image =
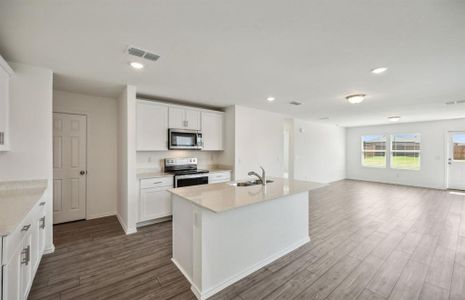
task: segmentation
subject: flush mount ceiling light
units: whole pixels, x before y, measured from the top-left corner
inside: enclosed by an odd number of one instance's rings
[[[399,116],[390,116],[388,117],[389,121],[394,122],[396,122],[400,120],[402,118]]]
[[[274,97],[270,96],[271,97],[267,97],[266,100],[270,102],[272,102],[276,99]]]
[[[130,64],[132,68],[137,69],[135,70],[140,70],[144,68],[144,65],[142,63],[136,62],[131,62]]]
[[[373,69],[372,68],[371,73],[375,74],[379,74],[383,73],[389,69],[386,67],[378,67]]]
[[[365,94],[352,94],[354,95],[349,95],[345,97],[348,102],[352,104],[358,104],[364,101],[364,100],[366,96]]]

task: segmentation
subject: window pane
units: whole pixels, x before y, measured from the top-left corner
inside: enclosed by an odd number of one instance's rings
[[[410,151],[419,151],[420,149],[420,135],[418,134],[396,134],[391,136],[391,144],[392,150],[405,151],[405,150]]]
[[[461,133],[456,133],[458,134],[454,134],[452,138],[453,140],[453,160],[465,160],[465,134]]]
[[[391,168],[406,169],[419,170],[420,168],[420,153],[418,152],[392,152],[391,161]]]
[[[365,136],[362,136],[362,149],[365,151],[385,150],[386,148],[386,137],[382,135],[369,135]]]
[[[362,165],[368,167],[385,167],[386,165],[386,161],[385,152],[363,152],[362,155]]]

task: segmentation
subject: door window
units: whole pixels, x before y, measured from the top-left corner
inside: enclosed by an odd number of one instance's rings
[[[452,135],[453,151],[453,160],[456,161],[465,161],[465,133],[456,133]]]

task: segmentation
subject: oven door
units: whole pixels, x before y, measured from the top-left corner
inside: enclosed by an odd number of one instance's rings
[[[185,175],[175,176],[174,179],[174,186],[175,188],[180,187],[197,185],[208,184],[208,174],[196,174],[192,175]]]
[[[169,149],[200,149],[198,138],[199,132],[191,130],[169,129],[168,135],[169,139]]]

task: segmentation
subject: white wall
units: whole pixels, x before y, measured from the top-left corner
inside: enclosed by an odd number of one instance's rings
[[[118,170],[118,180],[119,190],[117,208],[117,216],[126,233],[128,234],[136,232],[137,211],[138,205],[136,179],[136,89],[134,86],[126,86],[118,99],[119,131],[118,150],[119,148],[118,157],[119,161]]]
[[[51,70],[24,65],[11,63],[10,65],[16,73],[11,81],[10,88],[10,132],[11,152],[0,152],[0,181],[43,179],[48,179],[46,214],[47,225],[46,240],[46,251],[51,251],[53,247],[52,224],[53,191],[52,146],[52,89],[53,75]]]
[[[260,174],[259,170],[259,166],[263,166],[267,172],[267,176],[272,176],[283,177],[284,169],[283,161],[284,157],[284,148],[283,137],[285,116],[280,114],[241,106],[235,106],[235,179],[241,179],[248,178],[247,172],[254,170]]]
[[[87,218],[89,219],[112,215],[116,215],[117,188],[117,100],[112,98],[105,98],[54,90],[53,99],[53,112],[82,114],[87,116],[87,203]]]
[[[137,152],[136,158],[137,164],[137,168],[140,169],[163,170],[163,159],[166,158],[191,157],[195,157],[198,158],[198,168],[206,169],[218,166],[220,151],[200,151],[178,150],[171,150],[169,151],[163,151]]]
[[[377,126],[348,128],[346,138],[347,155],[346,156],[347,178],[352,179],[401,184],[442,189],[446,187],[446,136],[448,131],[454,131],[465,130],[465,119],[410,123]],[[384,134],[388,136],[393,133],[421,133],[421,169],[418,171],[393,169],[389,168],[389,154],[386,169],[363,167],[361,165],[361,136],[369,134]]]
[[[345,178],[345,129],[334,125],[329,125],[316,123],[295,119],[292,131],[292,139],[293,143],[291,159],[293,159],[293,175],[295,179],[322,182],[327,183],[337,181]]]

